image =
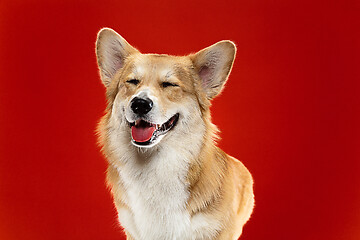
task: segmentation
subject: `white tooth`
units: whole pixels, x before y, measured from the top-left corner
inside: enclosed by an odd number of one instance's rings
[[[136,125],[140,124],[141,120],[142,119],[139,119],[135,121],[135,125]]]

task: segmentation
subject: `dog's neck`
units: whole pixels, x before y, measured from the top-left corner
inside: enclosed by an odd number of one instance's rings
[[[176,237],[186,239],[191,237],[183,235],[186,233],[191,234],[188,229],[191,229],[190,222],[189,200],[191,200],[191,194],[189,190],[191,186],[198,179],[188,176],[191,174],[199,176],[197,171],[201,171],[201,161],[204,155],[208,156],[213,145],[214,130],[215,128],[211,123],[193,119],[196,122],[191,122],[192,129],[183,126],[175,133],[171,135],[167,135],[160,143],[151,148],[146,149],[136,147],[129,141],[131,138],[126,127],[118,129],[107,129],[108,131],[119,132],[123,134],[108,134],[109,139],[107,149],[111,154],[109,162],[117,171],[117,177],[108,179],[113,186],[119,184],[123,186],[123,191],[120,196],[115,189],[114,194],[122,200],[132,211],[133,220],[141,230],[141,235],[143,239],[165,239],[166,233],[164,229],[171,232]],[[197,202],[190,201],[192,207],[196,210]]]

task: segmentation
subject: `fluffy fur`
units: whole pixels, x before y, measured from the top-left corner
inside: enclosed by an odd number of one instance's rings
[[[244,225],[249,219],[254,206],[253,183],[251,175],[242,163],[222,151],[215,143],[217,129],[211,122],[209,108],[211,100],[221,92],[231,70],[236,50],[235,45],[229,41],[222,41],[189,56],[174,56],[154,54],[142,54],[111,29],[105,28],[99,32],[96,44],[96,52],[101,79],[106,88],[108,104],[105,115],[98,125],[99,142],[103,153],[108,161],[107,182],[112,192],[120,223],[124,228],[128,239],[144,240],[161,239],[237,239],[241,234]],[[138,146],[132,139],[129,123],[136,121],[138,117],[131,109],[131,101],[135,96],[150,98],[153,102],[153,107],[146,117],[147,121],[158,124],[163,124],[175,114],[180,114],[175,127],[148,146]],[[132,79],[138,80],[135,85]],[[172,84],[164,86],[164,82]]]

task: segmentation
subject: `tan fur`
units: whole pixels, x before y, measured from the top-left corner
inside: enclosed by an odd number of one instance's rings
[[[222,41],[195,54],[181,57],[153,54],[142,54],[137,50],[129,45],[125,40],[110,29],[104,29],[98,34],[97,47],[97,55],[101,78],[106,88],[108,104],[105,115],[98,126],[99,142],[108,161],[107,182],[111,190],[116,208],[120,211],[124,209],[135,214],[129,206],[128,187],[124,186],[124,181],[118,172],[125,168],[126,160],[122,158],[130,154],[140,167],[148,165],[147,160],[152,159],[161,151],[166,151],[162,144],[170,144],[173,137],[182,136],[178,141],[189,141],[189,151],[183,149],[185,154],[189,154],[187,168],[187,172],[184,184],[189,195],[186,201],[186,211],[191,221],[197,217],[206,217],[220,224],[213,235],[212,239],[236,239],[241,235],[243,227],[250,217],[254,205],[253,182],[251,175],[242,163],[225,153],[216,146],[217,130],[216,126],[212,124],[209,110],[210,100],[221,92],[231,70],[235,54],[235,45],[229,41]],[[161,111],[166,112],[170,108],[175,108],[178,104],[198,106],[200,118],[196,121],[205,128],[201,142],[192,142],[190,134],[191,130],[185,128],[186,124],[177,126],[164,137],[160,143],[150,149],[139,149],[130,143],[131,138],[130,131],[125,128],[116,127],[112,122],[115,101],[128,103],[134,95],[144,88],[150,89],[151,93],[157,97]],[[160,87],[163,81],[171,81],[180,87],[164,88]],[[128,83],[128,79],[140,79],[141,83],[137,87]],[[112,138],[120,134],[123,141],[114,146]],[[197,238],[193,236],[189,239],[208,239],[201,232],[197,232]],[[181,128],[190,133],[181,135],[177,133]],[[136,239],[126,228],[128,239]],[[201,74],[202,69],[209,69],[214,72]],[[114,51],[119,50],[116,54],[109,53],[108,46]],[[143,73],[136,72],[139,65]],[[106,60],[107,54],[110,54],[110,60]],[[124,155],[119,156],[118,150]],[[116,49],[116,43],[121,47]],[[206,231],[211,231],[208,226]]]

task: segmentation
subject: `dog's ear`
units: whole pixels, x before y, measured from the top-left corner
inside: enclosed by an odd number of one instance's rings
[[[201,81],[201,84],[209,100],[213,98],[220,93],[224,85],[227,80],[233,64],[235,57],[236,51],[236,47],[234,43],[230,41],[221,41],[196,53],[190,56],[192,61]]]
[[[125,58],[130,55],[139,52],[135,48],[130,45],[126,40],[113,30],[109,28],[104,28],[99,31],[97,36],[96,45],[96,51],[97,61],[100,72],[100,76],[103,83],[106,87],[109,85],[114,75],[119,69],[123,67]]]

